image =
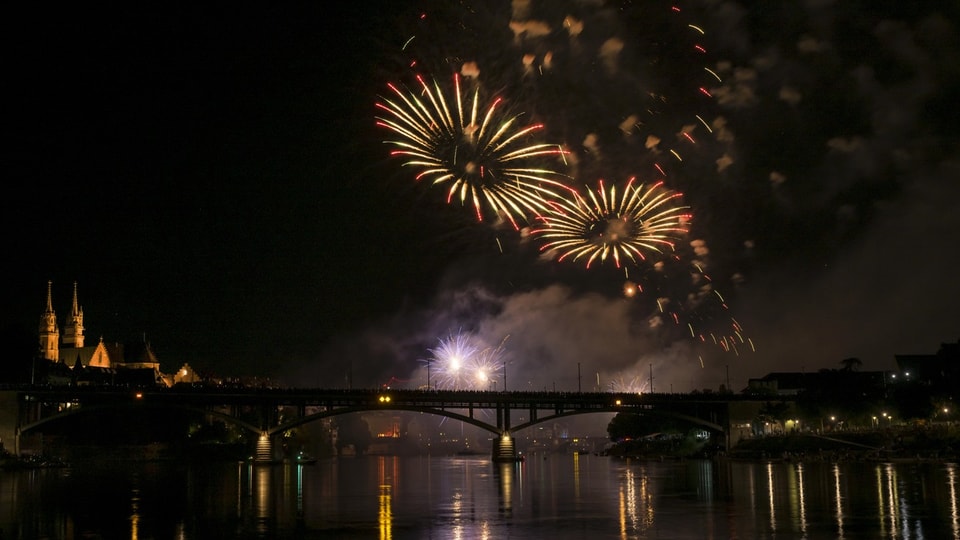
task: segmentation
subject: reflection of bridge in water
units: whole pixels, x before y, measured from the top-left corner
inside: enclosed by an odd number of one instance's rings
[[[16,393],[17,411],[15,425],[0,428],[14,433],[15,451],[19,454],[20,436],[32,433],[42,433],[44,425],[54,421],[67,421],[67,417],[121,407],[156,407],[191,411],[221,419],[250,432],[257,437],[256,460],[274,461],[273,439],[290,430],[308,423],[343,414],[386,410],[428,413],[462,421],[494,434],[492,456],[495,461],[511,461],[517,458],[512,435],[531,426],[572,415],[627,412],[673,418],[708,430],[728,449],[739,440],[741,433],[738,428],[756,417],[760,408],[769,399],[729,394],[648,394],[579,392],[479,391],[410,390],[388,389],[234,388],[206,387],[191,388],[28,387],[7,391]],[[280,412],[291,409],[297,411],[293,418]],[[521,418],[520,423],[514,423],[514,417]]]

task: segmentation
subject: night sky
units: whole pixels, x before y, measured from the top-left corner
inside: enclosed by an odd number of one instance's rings
[[[856,356],[867,370],[893,369],[895,354],[929,354],[960,337],[960,286],[956,277],[960,239],[960,138],[960,8],[953,2],[810,1],[799,3],[710,2],[650,2],[372,2],[260,7],[23,7],[6,19],[6,123],[3,337],[26,360],[33,352],[49,279],[62,331],[76,280],[89,342],[148,340],[166,372],[186,364],[216,375],[264,375],[292,385],[422,385],[424,360],[450,334],[467,333],[488,346],[502,345],[510,389],[591,388],[655,377],[656,390],[715,388],[729,380],[735,391],[771,371],[839,368],[843,359]],[[444,188],[416,183],[414,171],[389,155],[391,134],[374,122],[390,82],[413,88],[416,73],[446,84],[470,61],[480,66],[476,81],[525,119],[544,123],[542,138],[569,149],[566,174],[577,183],[660,180],[683,193],[694,217],[677,257],[699,262],[724,300],[722,313],[704,304],[686,313],[705,328],[739,322],[744,340],[728,350],[652,323],[649,298],[624,298],[625,273],[608,263],[590,268],[542,255],[529,235],[445,201]],[[639,266],[628,277],[642,286],[653,271]],[[668,293],[681,300],[691,292],[675,288]]]

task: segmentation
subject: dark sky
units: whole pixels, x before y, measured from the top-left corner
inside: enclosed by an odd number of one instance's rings
[[[450,333],[469,332],[484,344],[504,343],[511,387],[576,387],[579,376],[606,389],[611,381],[647,380],[655,370],[658,389],[716,387],[729,376],[735,389],[770,371],[836,368],[844,358],[859,357],[867,369],[891,369],[894,354],[926,354],[960,338],[958,263],[960,172],[956,103],[960,100],[960,9],[952,2],[811,1],[772,7],[765,2],[682,1],[679,15],[665,2],[642,2],[491,2],[366,2],[267,7],[57,8],[23,7],[6,21],[6,122],[3,336],[31,353],[49,279],[62,327],[76,280],[90,342],[148,339],[166,371],[185,363],[219,375],[270,375],[292,384],[362,385],[421,380],[428,351]],[[695,217],[681,256],[701,263],[728,307],[722,317],[702,305],[704,325],[737,320],[748,340],[728,352],[652,325],[648,303],[622,297],[623,272],[546,260],[529,238],[502,224],[477,223],[468,209],[445,204],[442,189],[420,184],[382,142],[392,135],[375,126],[376,107],[391,81],[410,85],[416,72],[445,82],[471,60],[479,65],[479,84],[546,127],[544,138],[570,149],[569,175],[582,183],[653,178],[657,163],[665,169],[667,185],[683,191]],[[642,284],[651,272],[638,267],[630,277]],[[526,73],[521,58],[530,53],[535,70]]]

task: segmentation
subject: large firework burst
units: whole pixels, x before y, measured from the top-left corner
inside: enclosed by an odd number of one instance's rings
[[[532,229],[531,234],[545,241],[541,250],[555,250],[560,254],[558,260],[570,259],[574,261],[584,259],[588,268],[596,261],[604,262],[610,257],[619,269],[624,259],[636,263],[645,260],[648,254],[673,250],[677,239],[688,232],[686,225],[690,217],[685,206],[675,205],[683,194],[664,188],[661,181],[646,189],[641,185],[635,185],[635,178],[631,178],[618,195],[616,185],[605,188],[602,179],[596,191],[587,191],[588,199],[573,191],[573,200],[557,199],[550,214],[542,217],[542,225]]]
[[[484,221],[485,210],[507,219],[518,230],[517,219],[526,219],[546,211],[545,197],[554,197],[559,190],[566,189],[555,170],[534,166],[540,159],[563,154],[563,150],[556,144],[530,143],[532,136],[543,128],[539,123],[520,127],[520,116],[505,114],[500,97],[483,106],[479,88],[474,89],[471,97],[463,95],[459,74],[453,77],[453,97],[451,103],[438,83],[429,84],[419,75],[420,92],[411,92],[392,84],[387,85],[395,96],[375,104],[382,112],[376,124],[392,131],[398,137],[385,142],[395,147],[391,154],[406,159],[404,165],[418,168],[417,180],[426,180],[433,184],[447,186],[447,203],[457,199],[463,204],[473,204],[478,221]]]

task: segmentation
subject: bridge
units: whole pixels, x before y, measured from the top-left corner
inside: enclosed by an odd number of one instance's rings
[[[493,434],[492,457],[495,461],[517,460],[513,434],[538,424],[574,415],[623,412],[670,417],[702,428],[721,438],[727,450],[740,439],[740,431],[733,428],[750,422],[770,399],[730,394],[684,394],[580,392],[482,391],[371,389],[177,387],[171,388],[128,388],[80,386],[76,387],[24,387],[4,392],[8,404],[16,396],[16,413],[12,427],[15,453],[20,454],[20,436],[32,433],[42,433],[44,425],[78,414],[94,414],[99,410],[121,407],[155,407],[186,410],[221,419],[250,432],[256,437],[255,460],[265,462],[275,461],[273,439],[301,425],[338,415],[371,411],[410,411],[443,416],[476,426]],[[0,435],[10,428],[0,425]],[[292,409],[296,414],[282,414]]]

